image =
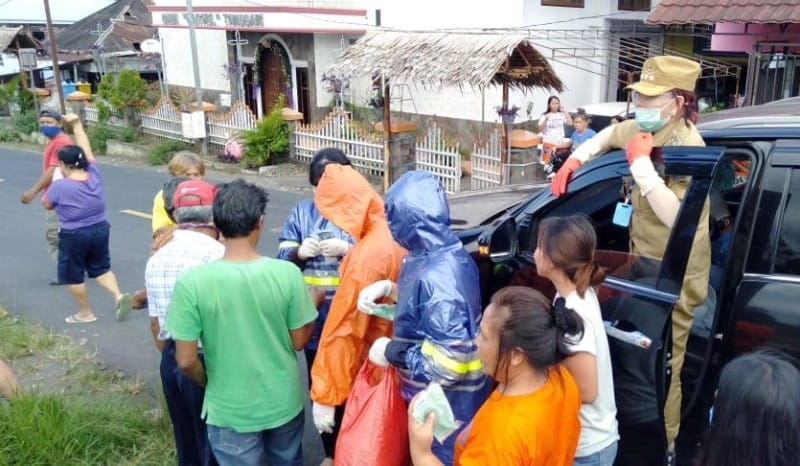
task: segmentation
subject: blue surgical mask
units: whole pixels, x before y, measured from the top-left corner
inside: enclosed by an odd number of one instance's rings
[[[661,118],[661,112],[662,108],[657,108],[653,109],[636,109],[635,120],[641,129],[648,132],[656,132],[663,128],[669,120],[669,118]]]
[[[41,126],[40,130],[42,134],[49,138],[53,138],[61,132],[61,128],[56,126]]]

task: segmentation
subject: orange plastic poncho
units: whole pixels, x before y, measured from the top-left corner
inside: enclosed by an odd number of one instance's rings
[[[396,283],[406,251],[393,241],[385,217],[383,201],[363,176],[349,166],[331,164],[326,167],[315,194],[314,202],[321,215],[355,239],[355,244],[343,259],[339,269],[340,284],[332,301],[327,319],[324,325],[311,374],[311,399],[320,404],[331,406],[341,406],[348,397],[355,377],[372,343],[381,336],[390,337],[392,333],[391,322],[357,311],[358,293],[365,287],[379,280],[388,279]]]

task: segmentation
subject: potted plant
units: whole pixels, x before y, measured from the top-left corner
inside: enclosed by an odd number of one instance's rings
[[[511,107],[504,106],[500,106],[496,108],[497,113],[500,117],[503,123],[504,124],[509,126],[513,124],[517,117],[520,109],[518,106],[515,105]]]

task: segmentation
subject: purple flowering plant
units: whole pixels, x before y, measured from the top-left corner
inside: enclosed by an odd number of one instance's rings
[[[515,105],[510,108],[506,106],[500,106],[496,107],[496,111],[498,115],[502,118],[506,117],[510,117],[517,118],[520,109],[521,108]]]

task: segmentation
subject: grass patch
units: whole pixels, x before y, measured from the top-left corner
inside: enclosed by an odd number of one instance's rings
[[[39,326],[6,317],[0,319],[0,358],[9,362],[23,385],[25,393],[0,406],[0,466],[23,465],[172,465],[176,463],[171,427],[163,401],[159,405],[139,380],[127,378],[124,373],[106,370],[86,348],[66,336],[55,334]]]

